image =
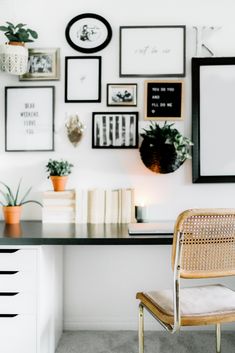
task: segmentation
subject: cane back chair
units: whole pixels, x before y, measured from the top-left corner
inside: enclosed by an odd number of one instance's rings
[[[140,300],[139,309],[139,353],[144,353],[144,308],[147,309],[164,328],[173,333],[179,330],[181,326],[189,326],[208,325],[215,324],[216,328],[216,352],[221,353],[221,323],[230,322],[235,321],[235,292],[221,284],[214,284],[184,288],[180,288],[180,278],[191,279],[221,277],[235,275],[235,209],[194,209],[185,211],[178,216],[175,224],[172,249],[172,267],[174,271],[174,281],[173,290],[163,290],[137,293],[136,298]]]

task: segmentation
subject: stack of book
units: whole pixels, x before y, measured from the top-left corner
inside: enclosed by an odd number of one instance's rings
[[[57,192],[51,191],[47,191],[43,193],[43,199],[42,220],[45,223],[74,223],[76,218],[75,198],[76,198],[75,190],[66,190],[68,191]]]

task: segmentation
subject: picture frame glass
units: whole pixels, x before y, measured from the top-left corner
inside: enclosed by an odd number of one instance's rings
[[[138,112],[97,112],[93,113],[92,126],[92,148],[138,148]]]
[[[28,67],[28,71],[24,74],[19,76],[19,81],[26,81],[47,80],[59,80],[60,76],[60,48],[29,48]]]
[[[185,76],[185,26],[135,26],[130,27],[120,27],[120,76],[140,76],[145,77],[160,76]]]
[[[136,106],[137,104],[137,84],[107,84],[107,105],[110,106]]]
[[[54,150],[54,86],[40,87],[28,87],[6,87],[5,90],[6,109],[5,140],[6,145],[5,146],[6,151],[50,151]]]

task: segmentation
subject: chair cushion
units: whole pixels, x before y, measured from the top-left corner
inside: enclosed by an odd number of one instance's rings
[[[235,312],[235,292],[232,290],[220,284],[215,285],[199,286],[195,287],[185,288],[181,288],[180,292],[180,296],[181,316],[202,316],[224,314]],[[168,315],[173,315],[173,294],[172,290],[162,290],[156,291],[145,292],[144,295],[151,300],[152,303],[157,306],[160,310]]]

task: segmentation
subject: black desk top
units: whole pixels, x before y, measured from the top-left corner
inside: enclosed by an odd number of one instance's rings
[[[3,222],[0,222],[0,245],[135,245],[166,244],[172,244],[173,226],[172,222],[169,222],[169,230],[167,229],[163,232],[160,226],[158,234],[150,235],[128,235],[128,224],[44,224],[39,221],[21,221],[20,225],[7,225]]]

